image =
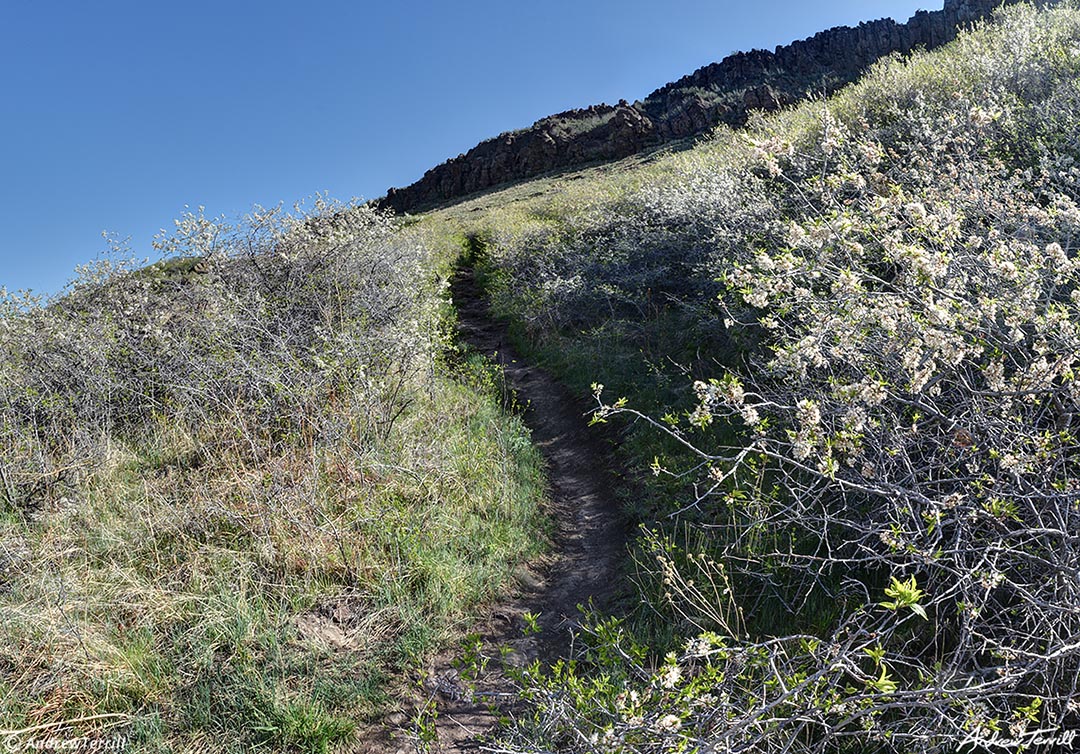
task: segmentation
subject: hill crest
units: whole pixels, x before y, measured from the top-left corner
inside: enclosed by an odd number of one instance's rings
[[[773,51],[758,49],[735,53],[655,90],[643,100],[630,103],[621,99],[616,105],[600,104],[547,116],[527,128],[500,134],[427,171],[421,179],[405,188],[391,188],[379,204],[399,212],[413,212],[436,207],[497,186],[592,163],[620,159],[667,143],[700,135],[721,124],[742,127],[753,110],[771,111],[816,94],[828,94],[857,79],[871,64],[890,53],[906,53],[918,47],[933,48],[955,39],[959,29],[991,14],[998,7],[1018,0],[945,0],[941,11],[919,11],[905,23],[882,19],[831,28],[806,39],[776,47]]]

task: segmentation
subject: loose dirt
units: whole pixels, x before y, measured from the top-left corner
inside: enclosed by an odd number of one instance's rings
[[[486,301],[470,268],[460,271],[451,286],[462,340],[476,351],[495,360],[503,369],[508,387],[516,393],[516,402],[524,408],[523,418],[546,461],[550,500],[547,512],[555,524],[551,552],[542,560],[519,567],[516,592],[491,608],[486,618],[475,627],[483,643],[483,653],[493,659],[472,692],[453,665],[456,654],[443,655],[433,664],[424,685],[438,712],[434,728],[438,740],[431,742],[431,750],[441,752],[477,751],[496,725],[497,717],[490,707],[505,712],[513,703],[512,687],[501,671],[499,646],[508,647],[510,663],[553,662],[571,653],[572,629],[580,615],[578,605],[613,608],[618,597],[619,571],[626,550],[627,528],[610,485],[616,469],[610,446],[588,427],[587,405],[543,370],[522,360],[510,343],[505,326],[491,318]],[[540,634],[524,636],[524,613],[539,615]]]

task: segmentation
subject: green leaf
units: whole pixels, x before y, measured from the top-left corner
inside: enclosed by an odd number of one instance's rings
[[[881,674],[879,678],[875,680],[867,682],[867,685],[884,694],[892,694],[899,686],[887,674],[887,669],[883,664],[881,667]]]

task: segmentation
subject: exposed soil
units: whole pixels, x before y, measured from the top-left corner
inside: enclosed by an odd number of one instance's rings
[[[486,617],[474,629],[483,642],[483,654],[492,659],[472,690],[453,665],[458,653],[449,653],[436,659],[424,683],[428,701],[434,701],[438,712],[431,750],[446,753],[478,750],[496,725],[497,713],[513,703],[512,687],[501,671],[500,646],[510,648],[507,661],[518,666],[537,660],[548,664],[570,653],[571,630],[580,614],[578,605],[612,608],[618,596],[618,575],[629,533],[610,485],[615,468],[609,446],[588,427],[587,405],[544,371],[521,360],[510,343],[504,325],[493,320],[471,269],[459,271],[452,286],[462,340],[476,351],[494,359],[504,370],[508,387],[515,392],[517,405],[524,406],[523,418],[547,463],[550,502],[547,512],[555,526],[550,554],[541,560],[518,568],[516,592],[491,608]],[[540,633],[525,637],[523,613],[539,614]],[[408,751],[414,747],[401,735],[388,751]],[[400,714],[392,723],[405,724]]]

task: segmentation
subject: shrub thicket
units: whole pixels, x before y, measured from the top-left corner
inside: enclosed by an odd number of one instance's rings
[[[614,403],[597,384],[599,418],[632,417],[682,449],[676,470],[658,457],[653,470],[693,481],[672,504],[678,526],[657,524],[641,546],[655,563],[641,579],[652,609],[685,635],[681,646],[646,649],[628,624],[597,622],[579,662],[524,676],[535,709],[506,740],[507,751],[952,751],[964,741],[1062,736],[1078,720],[1080,561],[1076,455],[1080,430],[1080,163],[1080,10],[1065,2],[1050,10],[1018,5],[937,52],[882,61],[863,80],[827,102],[810,103],[635,172],[574,187],[553,198],[496,212],[486,220],[495,300],[534,342],[596,343],[613,326],[629,333],[660,306],[677,314],[668,352],[696,344],[692,409],[660,416],[630,395]]]
[[[86,267],[65,293],[48,302],[7,294],[0,315],[0,715],[9,745],[30,747],[42,737],[117,734],[116,725],[139,750],[323,751],[350,738],[404,692],[412,672],[468,618],[470,609],[499,590],[515,563],[536,550],[541,469],[523,426],[500,411],[497,376],[480,362],[454,356],[444,291],[451,240],[403,227],[367,207],[334,205],[319,199],[310,211],[257,210],[236,226],[189,213],[157,243],[166,258],[148,267],[115,256]]]

